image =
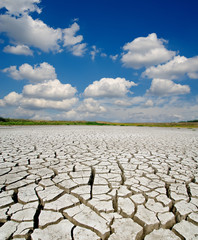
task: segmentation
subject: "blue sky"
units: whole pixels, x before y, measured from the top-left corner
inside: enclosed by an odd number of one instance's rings
[[[18,118],[60,120],[93,120],[125,122],[162,122],[198,119],[198,17],[197,13],[198,2],[194,0],[168,0],[164,1],[154,0],[85,0],[68,1],[36,0],[0,0],[0,7],[0,116]]]

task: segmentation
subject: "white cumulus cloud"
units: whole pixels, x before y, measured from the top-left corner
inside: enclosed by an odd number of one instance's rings
[[[54,29],[48,26],[42,21],[38,19],[35,20],[30,16],[26,14],[21,16],[22,17],[15,17],[10,15],[4,14],[6,15],[0,15],[0,32],[6,33],[12,42],[16,44],[17,45],[25,45],[34,47],[39,49],[45,52],[53,51],[56,52],[60,51],[59,41],[62,40],[62,30],[58,28],[59,29]]]
[[[85,89],[84,94],[85,97],[110,97],[108,98],[117,97],[123,97],[128,93],[130,88],[137,85],[134,82],[126,80],[125,78],[121,78],[117,77],[119,78],[102,78],[102,79],[98,81],[94,81],[93,84],[91,84]]]
[[[57,75],[56,76],[55,68],[51,65],[46,62],[44,62],[39,65],[34,65],[34,67],[26,63],[20,66],[18,71],[16,66],[12,66],[3,70],[3,72],[8,73],[9,73],[10,77],[11,77],[16,80],[21,80],[23,79],[28,80],[31,82],[40,82],[47,81],[52,79],[56,79]]]
[[[86,43],[80,43],[82,44],[77,44],[71,47],[70,50],[74,56],[83,56],[86,51]]]
[[[99,102],[94,99],[90,98],[86,98],[88,99],[84,99],[80,106],[79,106],[77,110],[81,112],[97,113],[102,113],[106,112],[106,109],[102,106],[99,104]]]
[[[24,97],[20,100],[20,104],[23,108],[34,109],[51,109],[62,110],[66,110],[64,111],[71,109],[72,106],[78,102],[78,98],[64,99],[60,101],[50,100],[42,98],[28,98]]]
[[[62,111],[70,111],[74,105],[78,102],[78,98],[75,95],[77,91],[75,87],[73,87],[69,84],[64,84],[59,81],[56,76],[55,68],[49,64],[44,62],[39,65],[34,65],[33,67],[27,63],[22,65],[17,69],[16,66],[12,66],[3,70],[3,72],[9,73],[12,78],[18,80],[27,79],[34,84],[28,84],[23,87],[22,93],[11,92],[6,96],[2,99],[0,99],[0,107],[9,108],[17,107],[18,109],[22,109],[34,111],[40,110],[45,111],[52,109]]]
[[[133,40],[133,41],[128,43],[124,45],[123,50],[125,51],[122,56],[121,60],[124,66],[126,67],[130,67],[136,69],[138,69],[142,67],[147,67],[153,65],[159,64],[167,61],[174,57],[176,53],[174,51],[170,51],[165,48],[164,43],[167,42],[163,39],[158,39],[156,33],[151,33],[153,34],[150,34],[146,37],[140,37]]]
[[[151,95],[160,96],[168,96],[177,95],[186,94],[190,93],[190,87],[187,85],[185,85],[177,84],[170,80],[166,79],[157,79],[157,78],[152,80],[151,86],[149,90],[147,90],[147,94]]]
[[[118,106],[125,107],[131,106],[132,104],[130,100],[129,102],[129,99],[126,100],[120,99],[117,100],[113,103]]]
[[[75,36],[76,34],[80,29],[79,25],[76,22],[72,24],[71,27],[64,29],[63,31],[64,37],[63,35],[64,42],[64,46],[69,46],[74,45],[81,42],[83,40],[83,36],[81,35]]]
[[[22,95],[19,94],[15,92],[12,92],[10,93],[6,96],[5,96],[3,100],[0,100],[1,101],[0,104],[1,106],[10,105],[14,105],[18,104],[18,102],[22,99]]]
[[[28,46],[24,45],[11,46],[10,45],[6,46],[3,50],[4,52],[13,54],[18,55],[24,55],[28,56],[28,55],[32,56],[33,54],[33,53]]]
[[[57,79],[53,80],[51,80],[47,82],[41,83],[34,85],[31,84],[24,86],[23,91],[23,95],[27,97],[36,98],[52,99],[55,100],[61,99],[72,98],[75,94],[77,92],[76,88],[73,87],[69,84],[63,84]]]
[[[181,77],[186,75],[190,78],[194,79],[198,79],[198,56],[191,58],[187,58],[183,56],[176,56],[174,59],[164,64],[156,66],[156,67],[153,66],[149,68],[147,68],[143,75],[144,76],[151,78],[160,78],[177,79]]]
[[[32,12],[36,11],[37,13],[41,13],[41,9],[36,5],[42,1],[40,0],[1,0],[0,3],[0,8],[6,8],[8,13],[11,14],[18,16],[21,14],[27,13],[28,12]]]
[[[19,94],[15,92],[12,92],[10,93],[2,99],[0,99],[0,107],[5,107],[10,106],[21,107],[24,109],[30,109],[28,110],[37,109],[49,109],[62,110],[66,111],[71,109],[78,101],[78,98],[73,97],[73,98],[64,99],[56,100],[46,99],[43,97],[39,98],[34,98],[27,96],[22,95],[24,94]]]
[[[80,27],[75,21],[70,27],[63,30],[62,29],[63,35],[63,40],[64,42],[63,46],[67,47],[68,50],[72,52],[73,55],[78,56],[82,56],[86,50],[86,43],[81,43],[83,40],[83,36],[81,35],[77,35],[76,37],[76,33],[80,30]]]
[[[154,104],[152,100],[150,99],[146,101],[144,105],[146,107],[153,107]]]
[[[87,49],[86,48],[87,44],[82,42],[84,37],[81,35],[77,35],[77,33],[80,29],[80,26],[75,22],[69,27],[64,29],[58,28],[54,28],[49,26],[39,19],[33,19],[30,13],[33,12],[41,13],[41,9],[36,5],[42,1],[40,0],[0,0],[0,9],[5,8],[7,9],[6,13],[0,14],[0,33],[4,33],[8,36],[10,43],[16,45],[16,47],[7,46],[4,50],[4,52],[19,54],[19,52],[26,55],[31,55],[30,50],[28,51],[27,47],[33,47],[45,52],[49,52],[58,53],[63,51],[62,47],[66,47],[74,56],[83,56]],[[23,49],[22,49],[18,46],[23,46]],[[24,47],[25,45],[26,49]]]
[[[123,99],[119,99],[114,102],[115,105],[123,107],[127,107],[133,105],[139,105],[143,102],[145,101],[145,97],[139,96],[135,96],[137,97]]]

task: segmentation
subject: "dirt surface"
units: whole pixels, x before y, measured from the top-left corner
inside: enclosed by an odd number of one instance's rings
[[[163,239],[198,239],[198,130],[192,129],[105,126],[24,126],[16,127],[0,127],[0,224],[0,240],[6,239],[51,240],[60,239],[83,240],[106,239],[113,240],[144,239],[148,240]]]

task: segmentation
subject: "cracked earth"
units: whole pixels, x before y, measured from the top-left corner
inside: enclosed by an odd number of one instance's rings
[[[176,240],[189,240],[198,239],[198,130],[186,129],[128,127],[104,126],[39,126],[27,127],[0,127],[0,239],[41,240],[61,239],[68,240],[134,240],[153,240],[157,239]]]

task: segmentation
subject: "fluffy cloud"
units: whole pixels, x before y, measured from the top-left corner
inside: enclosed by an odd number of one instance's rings
[[[96,54],[100,52],[101,51],[97,49],[95,45],[92,46],[92,51],[90,51],[91,58],[94,62]]]
[[[144,105],[146,107],[153,107],[154,104],[152,100],[150,99],[146,101]]]
[[[143,74],[143,76],[146,76],[150,78],[160,78],[177,79],[187,74],[188,77],[194,79],[198,79],[198,56],[191,58],[187,58],[183,56],[177,56],[172,60],[170,61],[165,64],[156,66],[156,67],[153,66],[147,69],[146,70]]]
[[[54,29],[50,27],[49,27],[42,21],[38,19],[35,20],[30,16],[26,14],[20,17],[15,17],[10,15],[4,14],[6,15],[0,15],[0,32],[2,32],[6,33],[11,40],[13,42],[17,45],[23,45],[32,46],[40,49],[45,52],[53,51],[56,52],[60,51],[59,41],[62,40],[62,30],[60,29]]]
[[[4,52],[13,54],[18,55],[24,55],[28,56],[28,55],[32,56],[33,54],[33,53],[28,46],[24,45],[11,46],[10,45],[6,46],[3,50]]]
[[[8,13],[11,14],[18,16],[27,12],[32,12],[36,11],[37,13],[41,13],[41,10],[36,4],[40,3],[41,0],[7,0],[1,0],[0,3],[0,8],[6,8]]]
[[[129,89],[133,86],[134,86],[138,85],[131,81],[131,82],[127,80],[124,78],[119,78],[119,77],[114,79],[112,78],[103,78],[99,81],[95,81],[85,89],[84,94],[84,96],[89,97],[111,97],[109,98],[116,97],[124,97],[129,91]]]
[[[64,42],[64,46],[69,46],[74,45],[79,43],[83,40],[83,36],[81,35],[75,36],[77,31],[81,30],[80,29],[79,25],[76,22],[72,24],[70,28],[67,28],[63,30],[63,34],[64,34],[63,38]]]
[[[61,111],[70,111],[74,105],[78,103],[78,99],[75,95],[77,90],[69,84],[63,84],[57,79],[54,67],[49,64],[45,62],[43,64],[37,65],[33,67],[28,64],[24,64],[20,66],[18,70],[15,65],[2,71],[10,74],[12,78],[19,80],[24,79],[29,80],[35,84],[29,84],[24,86],[21,94],[14,92],[10,93],[2,99],[0,99],[0,105],[3,109],[20,109],[27,117],[27,109],[31,116],[39,116],[36,111],[43,112],[41,115],[47,117],[47,111],[50,109]],[[18,116],[15,110],[15,116]]]
[[[75,36],[76,34],[80,29],[79,25],[76,22],[72,24],[70,28],[67,28],[63,30],[63,37],[64,45],[62,46],[68,47],[66,48],[74,54],[72,55],[78,56],[82,56],[86,50],[86,45],[85,43],[81,43],[83,40],[83,36],[81,35]]]
[[[138,105],[144,102],[145,102],[145,97],[138,96],[136,97],[124,99],[119,99],[114,102],[115,105],[125,107],[133,105]]]
[[[72,106],[78,102],[78,99],[74,97],[75,98],[66,99],[58,100],[60,101],[55,100],[51,100],[43,98],[33,98],[27,97],[22,94],[19,94],[15,92],[12,92],[10,93],[2,99],[0,101],[0,107],[13,106],[21,107],[24,109],[30,109],[28,110],[37,109],[51,109],[62,110],[66,111],[71,109]]]
[[[78,111],[82,112],[97,113],[102,113],[106,112],[106,109],[102,106],[95,100],[91,98],[87,98],[89,99],[84,99],[83,103],[78,107]]]
[[[65,99],[64,99],[61,101],[48,100],[41,98],[25,98],[25,97],[21,99],[20,104],[22,107],[30,109],[50,109],[63,110],[67,111],[68,110],[75,104],[79,101],[78,100],[77,98]]]
[[[19,67],[19,70],[17,70],[16,66],[12,66],[3,70],[3,72],[8,73],[9,73],[10,77],[11,77],[16,80],[20,80],[24,79],[28,80],[32,82],[40,82],[47,81],[52,79],[56,79],[57,75],[56,76],[55,68],[51,65],[45,62],[44,62],[39,65],[34,65],[34,67],[26,63],[24,64]]]
[[[35,98],[54,99],[52,100],[57,99],[55,100],[61,99],[72,98],[75,94],[77,91],[76,89],[69,84],[64,84],[60,83],[60,81],[56,79],[57,80],[51,80],[47,82],[41,83],[34,85],[31,84],[29,85],[24,86],[23,91],[23,95],[27,97]]]
[[[147,94],[158,96],[164,96],[177,95],[190,93],[190,89],[188,85],[175,84],[173,81],[166,79],[156,79],[158,78],[154,79],[153,78],[151,86],[149,90],[147,90]]]
[[[146,96],[138,96],[136,97],[123,99],[119,99],[114,102],[115,105],[120,107],[123,108],[131,108],[131,107],[133,108],[138,106],[144,108],[152,107],[154,106],[154,102]]]
[[[177,121],[188,120],[190,115],[190,119],[196,119],[198,116],[197,111],[198,113],[198,107],[194,105],[195,106],[190,106],[185,103],[184,104],[186,105],[185,108],[180,106],[172,106],[168,104],[167,106],[159,107],[144,108],[144,109],[138,107],[130,110],[127,116],[128,117],[124,119],[128,119],[128,121],[135,122],[172,122]]]
[[[71,47],[70,46],[70,50],[74,56],[83,56],[86,51],[86,43],[81,43],[83,44],[78,44]]]
[[[115,101],[114,104],[121,107],[127,107],[132,105],[131,101],[128,100],[130,99],[125,100],[121,99],[119,99]]]
[[[142,67],[147,67],[153,65],[154,65],[165,62],[169,60],[174,56],[175,56],[175,52],[167,50],[164,45],[165,41],[166,40],[160,39],[158,39],[156,33],[151,33],[153,34],[150,34],[146,37],[140,37],[135,39],[131,42],[125,44],[123,48],[126,53],[123,53],[121,60],[124,66],[129,67],[136,69],[138,69]]]
[[[74,120],[81,120],[85,118],[82,118],[80,114],[74,110],[72,108],[72,110],[65,112],[62,113],[57,115],[57,119]]]
[[[75,97],[77,90],[69,84],[63,84],[57,79],[54,67],[49,64],[45,62],[39,65],[36,65],[33,67],[28,64],[24,64],[19,67],[19,70],[16,69],[16,66],[12,66],[3,70],[3,72],[10,73],[11,77],[17,80],[25,79],[30,81],[34,83],[34,84],[25,85],[21,94],[14,92],[10,93],[2,99],[0,99],[0,107],[16,107],[27,110],[40,110],[53,109],[58,110],[67,111],[71,110],[72,106],[78,102],[78,98]]]
[[[8,36],[11,43],[17,45],[16,47],[7,46],[3,51],[16,54],[20,54],[31,55],[33,54],[26,47],[34,47],[46,52],[52,51],[53,52],[62,52],[61,46],[66,47],[73,55],[78,56],[83,56],[87,49],[86,50],[87,43],[82,43],[83,39],[83,35],[75,35],[80,29],[79,25],[75,21],[69,28],[61,29],[59,28],[55,29],[49,26],[39,19],[34,19],[28,14],[35,11],[40,14],[41,10],[37,5],[42,0],[1,0],[0,4],[0,8],[6,8],[7,10],[5,14],[0,14],[0,33],[4,33]]]
[[[6,96],[5,96],[3,100],[0,100],[0,106],[13,105],[17,104],[22,98],[22,95],[19,94],[15,92],[12,92],[10,93]]]
[[[106,112],[106,109],[102,106],[98,103],[100,102],[98,102],[92,98],[86,98],[88,99],[84,99],[82,103],[80,105],[77,110],[81,112],[97,113],[102,113]]]

